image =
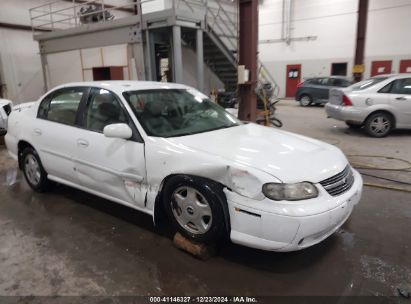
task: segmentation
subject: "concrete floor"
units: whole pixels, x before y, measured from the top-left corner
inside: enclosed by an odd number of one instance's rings
[[[378,295],[397,296],[396,287],[411,289],[410,233],[411,229],[411,193],[366,187],[361,202],[356,208],[348,222],[335,234],[317,246],[299,252],[289,253],[270,253],[229,244],[221,248],[219,255],[206,262],[199,261],[173,247],[169,233],[155,229],[149,216],[64,186],[57,186],[51,193],[39,194],[30,190],[19,172],[16,176],[15,163],[9,160],[3,146],[0,150],[0,295],[245,295]],[[400,157],[411,161],[411,132],[397,132],[385,139],[375,139],[367,137],[360,132],[348,130],[344,124],[326,118],[322,107],[299,108],[293,101],[284,101],[279,106],[279,116],[285,121],[284,129],[315,137],[337,145],[348,154],[374,154]],[[395,161],[384,165],[403,166]],[[407,171],[401,178],[410,179]],[[369,158],[367,162],[382,162]]]

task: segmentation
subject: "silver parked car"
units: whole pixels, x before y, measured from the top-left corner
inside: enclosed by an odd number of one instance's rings
[[[368,134],[374,137],[383,137],[389,134],[391,130],[395,128],[402,129],[411,129],[411,74],[391,74],[389,75],[381,75],[362,81],[344,89],[332,89],[330,92],[329,101],[325,107],[328,117],[334,118],[338,120],[345,121],[348,126],[354,128],[359,128],[363,127]]]

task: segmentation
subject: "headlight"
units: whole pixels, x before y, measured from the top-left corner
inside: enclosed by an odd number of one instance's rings
[[[318,191],[316,187],[312,184],[308,182],[304,182],[300,183],[293,184],[275,183],[268,183],[263,185],[263,192],[266,197],[275,200],[284,200],[293,201],[314,198],[318,196]]]

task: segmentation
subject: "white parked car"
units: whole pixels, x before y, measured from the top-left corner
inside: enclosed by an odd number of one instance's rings
[[[0,136],[6,134],[7,130],[8,117],[10,114],[12,110],[13,105],[11,101],[9,100],[4,99],[0,99]]]
[[[371,78],[355,84],[345,89],[334,89],[330,91],[329,101],[325,107],[328,116],[340,120],[345,121],[348,126],[355,128],[364,126],[365,131],[370,135],[376,137],[383,137],[389,134],[391,130],[395,128],[404,129],[411,129],[411,74],[393,74],[391,75],[382,75]]]
[[[235,243],[266,250],[281,251],[298,250],[318,243],[333,233],[345,222],[360,199],[362,191],[362,178],[350,165],[341,151],[332,145],[298,135],[250,123],[243,123],[209,100],[205,95],[185,85],[165,83],[120,81],[106,82],[73,83],[55,88],[35,102],[15,107],[9,119],[9,130],[6,136],[6,142],[10,155],[18,161],[29,185],[36,191],[44,191],[50,180],[74,187],[152,215],[155,222],[159,220],[159,215],[164,209],[169,219],[182,234],[194,240],[208,242],[227,236]]]

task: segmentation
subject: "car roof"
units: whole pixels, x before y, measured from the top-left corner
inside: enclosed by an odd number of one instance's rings
[[[64,88],[71,87],[83,87],[81,86],[103,88],[114,91],[118,93],[121,93],[125,91],[145,90],[156,89],[193,89],[193,88],[183,84],[161,82],[147,81],[131,81],[126,80],[122,81],[100,81],[80,82],[76,82],[68,83],[55,87],[54,89]]]
[[[389,78],[407,78],[411,77],[411,73],[393,73],[391,74],[384,74],[373,76],[372,78],[386,77]]]
[[[334,76],[321,76],[309,77],[305,78],[305,80],[320,79],[327,78],[342,79],[346,80],[350,80],[349,77],[344,76],[340,76],[336,75]]]

